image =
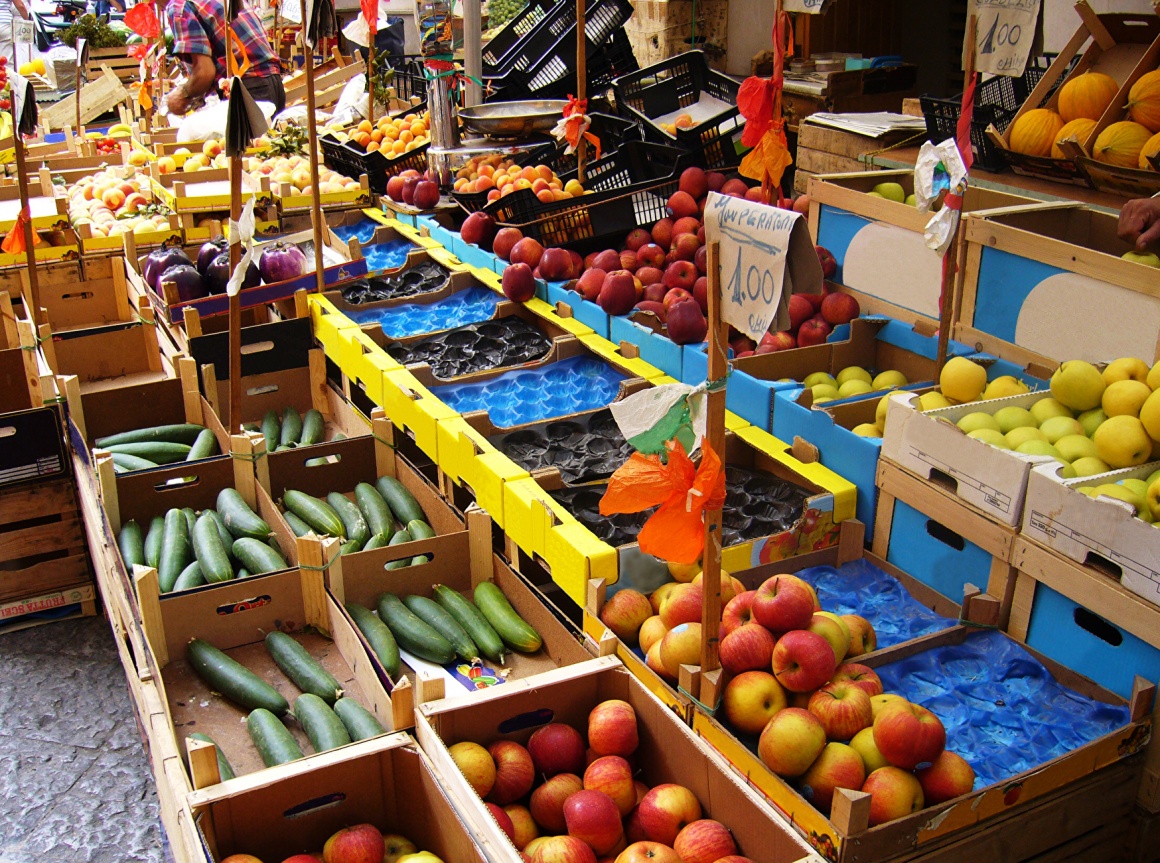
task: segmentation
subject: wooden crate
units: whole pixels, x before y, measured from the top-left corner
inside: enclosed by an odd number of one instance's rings
[[[696,47],[706,49],[711,45],[721,49],[720,55],[707,53],[711,67],[725,71],[725,54],[728,44],[728,3],[721,0],[705,0],[696,4],[691,0],[632,0],[634,13],[624,27],[639,66],[645,68]],[[692,46],[694,15],[694,8],[696,12],[695,26],[697,46]]]
[[[130,323],[136,320],[136,312],[131,305],[123,261],[116,259],[110,278],[96,278],[73,282],[54,280],[47,283],[38,279],[38,292],[41,305],[46,311],[48,322],[56,333],[119,323]],[[25,296],[30,296],[27,271],[21,270]]]
[[[97,75],[95,70],[88,74],[89,81],[81,89],[81,124],[87,124],[115,108],[121,107],[123,121],[128,116],[124,109],[131,97],[118,74],[106,65],[102,64]],[[75,97],[62,99],[39,113],[39,125],[46,130],[57,130],[76,125],[76,105]]]
[[[140,65],[140,61],[129,56],[128,46],[104,48],[89,48],[88,55],[89,62],[85,65],[85,75],[87,79],[92,80],[106,68],[110,69],[122,82],[137,81]]]
[[[11,602],[92,585],[83,525],[78,508],[73,478],[66,477],[20,485],[0,491],[0,602]],[[6,423],[0,416],[0,428]],[[6,612],[2,619],[13,616]]]

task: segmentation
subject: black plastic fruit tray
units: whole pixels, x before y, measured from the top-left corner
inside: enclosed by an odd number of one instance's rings
[[[489,438],[489,442],[519,465],[529,471],[556,468],[566,486],[575,486],[606,479],[630,457],[634,450],[623,437],[610,411],[604,408],[587,414],[578,415],[566,420],[557,420],[532,426]]]
[[[388,179],[408,169],[413,169],[421,172],[427,169],[427,153],[429,142],[397,157],[389,158],[380,151],[367,152],[352,140],[341,142],[328,133],[319,139],[325,164],[332,169],[355,180],[362,174],[366,174],[372,191],[378,194],[385,193]],[[424,112],[426,107],[424,102],[404,112],[399,117]]]
[[[341,292],[344,301],[352,305],[358,305],[402,298],[438,291],[446,287],[450,279],[450,271],[438,263],[427,261],[389,276],[356,280],[344,286]]]
[[[543,331],[522,318],[513,316],[455,328],[430,336],[409,344],[394,342],[385,346],[386,353],[403,365],[425,363],[429,365],[434,376],[441,380],[449,380],[469,374],[525,364],[542,358],[551,351],[552,341]]]
[[[556,6],[567,5],[570,0],[529,0],[524,9],[511,19],[483,48],[482,56],[483,70],[485,74],[498,74],[503,70],[503,59],[515,49],[519,42],[540,24]]]
[[[717,170],[734,167],[740,163],[742,154],[737,151],[744,122],[736,105],[740,83],[710,68],[702,51],[689,51],[616,79],[613,84],[618,111],[642,124],[647,139],[678,146],[691,153],[697,166]],[[700,102],[702,92],[730,105],[704,121],[687,129],[677,129],[675,136],[666,132],[653,120]]]

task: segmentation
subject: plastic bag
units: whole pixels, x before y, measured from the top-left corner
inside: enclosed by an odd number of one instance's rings
[[[338,100],[333,109],[332,122],[340,124],[344,127],[362,119],[369,117],[369,95],[366,91],[366,73],[360,73],[346,83]]]
[[[228,114],[228,102],[214,95],[207,97],[205,106],[191,114],[181,118],[177,118],[179,123],[177,140],[191,142],[223,138]],[[258,100],[257,104],[269,124],[274,114],[274,104]]]

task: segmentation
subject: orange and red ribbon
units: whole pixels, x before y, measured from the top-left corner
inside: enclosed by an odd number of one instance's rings
[[[592,145],[594,152],[593,159],[599,159],[601,154],[601,144],[599,138],[587,130],[591,127],[591,119],[587,114],[587,99],[576,99],[574,95],[569,94],[567,102],[563,110],[563,118],[551,132],[559,140],[563,140],[567,144],[566,153],[570,154],[576,151],[581,140],[586,140]]]
[[[27,248],[25,234],[25,226],[31,221],[28,208],[23,208],[20,212],[13,227],[0,245],[0,249],[7,254],[14,255],[26,252]]]
[[[781,102],[784,79],[783,68],[786,61],[793,56],[793,38],[792,23],[787,12],[775,16],[773,35],[774,53],[772,78],[750,77],[743,82],[738,93],[737,103],[740,113],[747,119],[742,132],[742,145],[752,149],[741,162],[740,173],[753,179],[760,180],[767,186],[778,186],[786,167],[792,164],[784,129]]]

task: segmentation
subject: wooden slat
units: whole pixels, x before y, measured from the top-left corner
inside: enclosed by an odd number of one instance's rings
[[[77,500],[72,481],[65,479],[47,483],[14,488],[0,493],[0,526],[52,515],[75,514],[77,510]]]
[[[59,521],[11,531],[0,534],[0,561],[13,561],[63,549],[83,551],[85,546],[83,523],[78,514],[74,514]]]
[[[9,601],[32,595],[61,590],[90,583],[90,575],[88,558],[82,547],[78,552],[71,555],[42,562],[20,570],[0,570],[0,601]]]

